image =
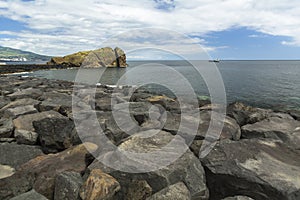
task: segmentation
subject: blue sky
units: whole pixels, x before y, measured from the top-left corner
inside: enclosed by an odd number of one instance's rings
[[[49,0],[23,1],[19,0],[0,0],[0,46],[6,46],[48,55],[63,55],[83,50],[99,48],[106,45],[112,45],[119,46],[126,50],[134,47],[141,49],[150,47],[154,49],[166,49],[170,52],[180,49],[180,56],[192,58],[199,58],[199,51],[195,53],[195,44],[204,48],[209,57],[223,59],[300,59],[300,3],[296,0],[262,0],[258,1],[252,0],[191,0],[187,1],[165,0],[122,0],[88,0],[84,1],[78,0],[71,1]],[[175,56],[160,54],[156,51],[141,51],[139,56],[137,51],[132,55],[128,55],[129,59],[171,59]],[[175,31],[171,35],[149,30],[149,28],[160,28],[170,32]]]

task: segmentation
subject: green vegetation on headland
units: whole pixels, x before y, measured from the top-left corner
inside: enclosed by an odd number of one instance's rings
[[[15,49],[7,47],[4,47],[0,46],[0,61],[48,61],[52,58],[51,57],[43,55],[36,54],[31,52],[19,50],[20,49]]]
[[[104,47],[106,48],[101,48],[96,50],[88,51],[83,51],[61,57],[53,57],[50,62],[46,63],[49,65],[61,65],[71,67],[81,67],[79,66],[95,68],[96,67],[126,67],[127,65],[125,52],[121,49],[117,47],[113,49],[109,47]]]

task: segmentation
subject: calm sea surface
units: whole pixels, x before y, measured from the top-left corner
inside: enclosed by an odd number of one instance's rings
[[[236,101],[240,101],[251,105],[263,107],[275,107],[285,109],[300,109],[300,61],[222,61],[216,64],[223,79],[228,103]],[[172,86],[176,87],[183,91],[186,91],[186,85],[182,84],[177,76],[173,76],[171,72],[167,72],[161,69],[162,66],[167,66],[179,73],[190,83],[197,95],[202,96],[209,96],[207,87],[200,74],[192,67],[188,63],[181,61],[131,61],[128,68],[124,69],[118,68],[84,69],[81,73],[80,81],[87,82],[93,79],[101,73],[101,77],[99,81],[102,84],[115,85],[121,77],[122,81],[121,84],[136,85],[142,84],[145,79],[152,76],[155,83],[159,80],[163,80],[173,84]],[[67,80],[74,81],[78,70],[76,69],[65,69],[59,70],[38,71],[26,74],[26,76],[33,76],[51,79]],[[146,86],[155,91],[169,93],[170,90],[157,84],[151,84]],[[210,69],[216,63],[209,63],[206,61],[199,61],[199,65],[203,70]],[[144,65],[150,70],[132,70]],[[211,79],[217,78],[212,75]]]

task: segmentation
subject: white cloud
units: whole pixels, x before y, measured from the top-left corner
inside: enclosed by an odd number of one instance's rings
[[[183,1],[161,0],[157,3],[153,0],[78,0],[69,1],[53,0],[40,0],[25,2],[18,0],[0,1],[0,15],[15,20],[25,23],[28,30],[16,32],[0,32],[0,34],[10,35],[14,37],[0,38],[0,45],[9,46],[51,55],[62,55],[76,51],[101,47],[100,43],[114,35],[126,31],[137,28],[152,27],[160,27],[180,32],[191,35],[197,35],[206,34],[212,31],[220,31],[235,27],[247,27],[265,34],[287,36],[292,38],[293,42],[282,42],[282,44],[296,45],[300,45],[300,1],[296,0],[262,0],[258,1],[252,0],[189,0]],[[159,41],[171,48],[178,48],[178,43],[185,43],[174,38],[160,38]],[[143,45],[143,41],[124,41],[124,43],[139,46]],[[221,47],[204,47],[208,50],[213,50]],[[152,42],[154,35],[148,36],[149,42]],[[198,39],[198,43],[205,45],[205,41]],[[164,10],[160,8],[167,6],[173,8]],[[145,33],[143,38],[147,38]]]

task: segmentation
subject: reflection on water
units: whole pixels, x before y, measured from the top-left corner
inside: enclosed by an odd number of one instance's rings
[[[241,101],[253,105],[265,107],[277,106],[290,107],[300,109],[300,81],[299,77],[300,71],[300,61],[221,61],[217,65],[221,73],[225,85],[228,102]],[[186,86],[180,84],[177,77],[171,76],[160,68],[150,63],[159,63],[157,62],[139,61],[129,62],[129,68],[111,68],[83,69],[79,80],[88,83],[94,83],[96,79],[100,84],[116,85],[120,79],[119,84],[128,85],[136,84],[139,79],[142,82],[149,77],[155,77],[154,81],[161,80],[174,86],[178,87],[178,90],[184,91]],[[186,78],[195,90],[197,94],[203,96],[208,95],[208,91],[205,83],[200,75],[190,66],[186,62],[178,61],[159,61],[160,64],[168,66],[180,73]],[[28,74],[28,76],[34,76],[52,79],[75,81],[77,69],[64,69],[60,70],[38,71]],[[171,92],[165,87],[161,87],[155,85],[148,85],[152,90],[162,92]],[[131,70],[145,64],[152,70],[141,70],[130,73]],[[207,64],[203,63],[203,69],[209,69]],[[102,74],[101,79],[99,74]],[[213,80],[212,74],[210,77]]]

